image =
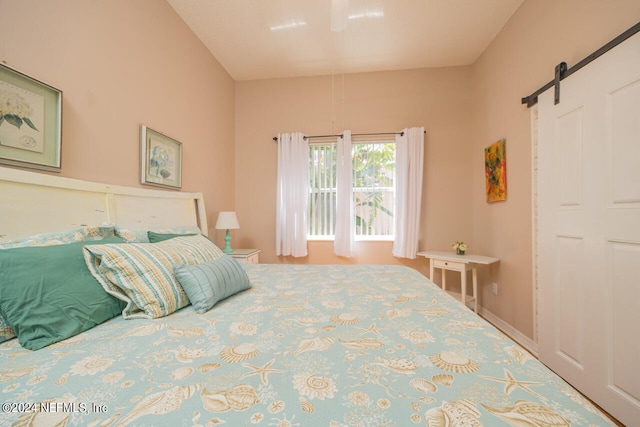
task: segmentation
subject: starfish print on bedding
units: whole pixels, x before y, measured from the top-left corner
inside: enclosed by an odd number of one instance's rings
[[[380,336],[382,335],[378,329],[377,328],[375,323],[372,323],[369,327],[365,328],[359,327],[357,328],[362,330],[364,331],[360,334],[363,335],[367,333],[373,333],[378,336]]]
[[[542,397],[541,395],[535,392],[528,387],[530,386],[545,385],[541,382],[521,381],[517,380],[510,371],[505,368],[504,370],[505,374],[505,378],[498,378],[480,375],[480,377],[490,380],[495,381],[502,382],[505,384],[504,389],[504,394],[510,394],[514,389],[518,387],[537,397]]]
[[[241,377],[244,378],[253,375],[260,375],[263,384],[268,384],[268,374],[273,373],[281,373],[286,371],[275,369],[270,369],[271,365],[275,362],[275,358],[271,360],[261,367],[260,367],[246,363],[242,365],[252,370]]]

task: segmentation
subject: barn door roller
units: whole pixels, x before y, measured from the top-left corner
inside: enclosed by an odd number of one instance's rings
[[[560,81],[569,76],[594,60],[634,35],[640,31],[640,22],[603,46],[599,49],[570,68],[567,68],[567,64],[563,62],[559,64],[555,67],[555,75],[554,79],[530,95],[525,97],[521,98],[521,102],[529,107],[536,105],[538,101],[538,96],[553,86],[555,89],[554,103],[557,104],[560,102]]]
[[[567,66],[566,62],[562,62],[555,67],[554,90],[554,104],[559,104],[560,100],[560,81],[564,76],[567,70]]]

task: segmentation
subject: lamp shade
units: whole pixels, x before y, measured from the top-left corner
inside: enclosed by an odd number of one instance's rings
[[[237,217],[236,212],[220,212],[217,220],[215,228],[224,230],[233,229],[240,229]]]

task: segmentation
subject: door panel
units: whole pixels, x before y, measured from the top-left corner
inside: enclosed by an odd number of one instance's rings
[[[561,82],[560,103],[554,106],[552,89],[540,95],[538,104],[537,179],[537,246],[536,251],[538,287],[538,334],[540,359],[593,400],[625,424],[632,425],[640,420],[640,251],[640,33],[631,38]]]
[[[610,336],[610,346],[612,353],[608,368],[607,386],[622,398],[636,400],[640,393],[640,373],[638,355],[640,355],[640,343],[637,327],[640,323],[640,317],[638,313],[640,297],[640,286],[638,286],[638,266],[640,266],[640,244],[636,243],[608,241],[611,258],[608,274],[611,278],[610,299],[611,303],[609,308],[612,313],[606,334]]]
[[[555,316],[558,320],[558,326],[554,345],[558,355],[563,358],[581,372],[584,370],[584,355],[582,347],[584,329],[583,310],[583,301],[581,289],[583,278],[582,272],[584,267],[584,241],[581,237],[557,236],[557,241],[556,277],[554,283],[558,286],[555,290],[556,295]]]
[[[640,155],[640,142],[632,136],[637,135],[640,118],[637,113],[640,109],[640,82],[636,81],[611,93],[609,97],[609,105],[612,148],[612,154],[613,158],[610,167],[612,167],[612,204],[640,204],[640,169],[636,166]]]
[[[556,128],[559,156],[559,177],[560,193],[559,206],[582,206],[583,187],[584,183],[582,170],[583,164],[582,148],[584,142],[582,137],[583,127],[583,109],[579,108],[565,114],[556,120]]]

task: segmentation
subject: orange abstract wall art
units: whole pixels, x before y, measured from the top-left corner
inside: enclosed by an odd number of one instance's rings
[[[505,149],[506,141],[503,139],[496,142],[485,149],[485,167],[486,189],[486,199],[488,203],[507,200],[506,162],[506,153]]]

